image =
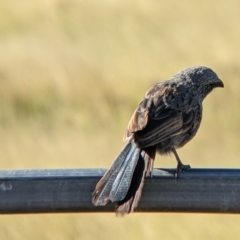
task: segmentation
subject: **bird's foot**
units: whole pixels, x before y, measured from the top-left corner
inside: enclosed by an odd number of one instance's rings
[[[177,168],[175,172],[175,179],[177,182],[179,175],[180,177],[180,173],[184,170],[190,169],[191,168],[190,165],[185,165],[181,162],[179,162],[177,166]]]

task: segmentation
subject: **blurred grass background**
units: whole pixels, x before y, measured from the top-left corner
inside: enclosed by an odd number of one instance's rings
[[[216,90],[205,100],[202,126],[196,138],[179,152],[183,161],[195,167],[239,167],[240,101],[240,56],[239,52],[240,38],[240,2],[236,0],[224,1],[160,1],[93,0],[85,1],[81,0],[13,1],[0,0],[0,169],[53,168],[108,167],[122,147],[122,136],[129,119],[136,106],[147,90],[154,83],[168,78],[187,66],[204,65],[212,68],[225,83],[225,88]],[[115,218],[114,214],[57,214],[35,215],[0,216],[0,239],[55,239],[64,240],[87,239],[163,239],[236,239],[239,234],[240,217],[236,215],[180,214],[143,214],[137,213],[123,218]],[[173,157],[158,157],[155,163],[156,167],[175,167],[176,163]]]

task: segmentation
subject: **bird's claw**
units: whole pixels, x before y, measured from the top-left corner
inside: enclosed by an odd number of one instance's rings
[[[190,169],[191,168],[190,165],[185,165],[181,163],[178,163],[177,168],[175,172],[175,181],[177,181],[179,176],[180,176],[180,173],[184,170]]]

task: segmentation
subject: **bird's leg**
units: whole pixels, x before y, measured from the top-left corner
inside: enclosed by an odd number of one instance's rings
[[[177,162],[177,168],[175,174],[175,180],[177,181],[178,178],[180,174],[183,170],[191,168],[190,165],[184,165],[181,161],[177,153],[175,148],[172,148],[172,151],[176,158]]]

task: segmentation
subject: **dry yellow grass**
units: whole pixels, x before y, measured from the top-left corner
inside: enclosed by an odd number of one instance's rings
[[[179,152],[184,162],[196,167],[239,167],[240,103],[240,66],[239,44],[240,40],[240,1],[167,1],[118,1],[114,0],[90,1],[59,0],[39,1],[13,1],[0,1],[0,164],[2,169],[108,167],[122,146],[122,135],[131,114],[147,89],[155,82],[166,79],[186,66],[205,65],[213,68],[225,83],[225,89],[217,90],[206,99],[204,106],[204,116],[201,128],[195,139]],[[239,226],[240,218],[236,215],[182,214],[137,214],[118,219],[112,214],[62,214],[0,216],[0,239],[60,239],[139,239],[236,239],[240,234]],[[175,166],[175,160],[171,157],[157,158],[156,166]]]

